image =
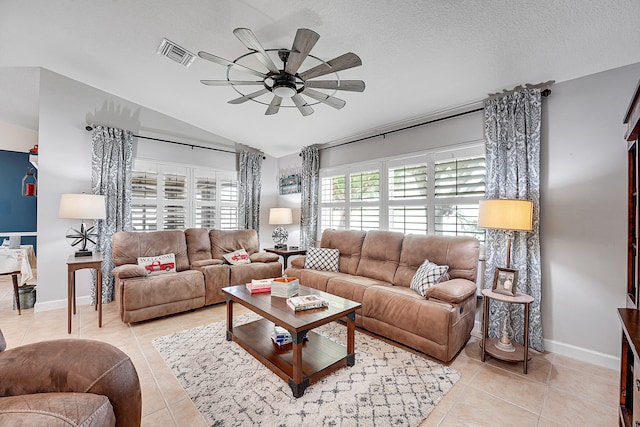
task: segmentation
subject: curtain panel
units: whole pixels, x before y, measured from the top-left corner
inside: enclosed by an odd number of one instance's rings
[[[92,137],[92,193],[105,196],[106,214],[106,219],[99,222],[97,248],[103,255],[102,272],[102,303],[109,303],[115,299],[114,278],[111,274],[113,267],[111,237],[118,231],[132,231],[131,208],[132,176],[132,145],[133,135],[131,131],[101,126],[93,126]],[[96,301],[95,287],[91,287],[91,299],[93,305]]]
[[[487,177],[486,199],[500,198],[525,199],[533,202],[533,232],[514,232],[512,246],[511,268],[519,270],[517,290],[535,298],[530,308],[529,345],[536,350],[544,352],[541,312],[541,273],[539,231],[541,95],[540,89],[525,89],[497,98],[486,100],[484,104]],[[510,316],[515,335],[514,340],[523,345],[524,317],[524,306],[520,304],[508,304],[492,302],[489,316],[489,337],[499,337],[505,316]],[[505,267],[506,253],[506,235],[504,231],[487,229],[486,240],[486,254],[485,287],[491,287],[496,267]]]
[[[302,159],[301,198],[301,248],[315,247],[316,243],[318,227],[318,201],[320,161],[318,148],[313,146],[308,146],[303,148],[301,153]]]
[[[261,153],[244,151],[240,152],[239,167],[239,199],[238,226],[242,229],[254,229],[259,232],[260,195],[261,193],[261,171],[263,156]]]

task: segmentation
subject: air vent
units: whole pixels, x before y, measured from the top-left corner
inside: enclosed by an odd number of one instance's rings
[[[163,39],[163,40],[157,51],[157,53],[162,55],[186,67],[190,66],[194,59],[195,55],[187,50],[176,44],[167,39]]]

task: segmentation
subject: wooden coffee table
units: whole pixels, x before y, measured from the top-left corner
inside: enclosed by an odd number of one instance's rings
[[[250,295],[244,284],[223,288],[227,306],[227,341],[233,340],[290,385],[295,398],[301,397],[308,386],[324,376],[344,366],[353,366],[355,362],[355,312],[362,304],[300,285],[299,295],[318,294],[329,301],[328,308],[311,310],[295,313],[288,308],[285,298],[273,297],[268,293]],[[347,340],[346,347],[311,331],[313,328],[347,317]],[[233,303],[240,303],[263,318],[256,321],[233,327]],[[272,342],[271,335],[274,324],[287,329],[291,334],[294,343],[281,348]],[[308,340],[302,340],[307,333]]]

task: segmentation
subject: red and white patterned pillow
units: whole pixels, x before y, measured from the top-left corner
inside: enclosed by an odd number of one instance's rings
[[[162,255],[147,257],[138,257],[138,265],[144,267],[147,275],[163,274],[164,273],[176,272],[175,261],[175,254],[171,253]]]
[[[224,258],[229,264],[233,265],[246,264],[252,263],[249,256],[245,249],[240,249],[223,255]]]

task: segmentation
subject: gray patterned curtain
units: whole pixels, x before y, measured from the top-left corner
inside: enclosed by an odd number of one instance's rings
[[[320,161],[318,148],[313,146],[309,146],[302,149],[301,205],[301,248],[315,247],[316,243],[318,220],[318,202]]]
[[[131,210],[131,198],[132,140],[133,136],[131,131],[101,126],[93,126],[92,137],[92,193],[105,196],[106,212],[106,219],[99,222],[97,248],[103,255],[102,272],[102,303],[109,303],[115,299],[114,288],[114,279],[111,273],[113,268],[111,238],[118,231],[132,231]],[[91,296],[92,304],[96,303],[95,287],[91,287]]]
[[[525,89],[499,98],[489,99],[484,102],[487,175],[487,186],[486,197],[490,199],[499,198],[525,199],[533,201],[533,232],[515,232],[513,237],[511,267],[519,271],[517,286],[518,291],[532,296],[535,301],[531,304],[529,338],[530,347],[544,352],[541,313],[541,275],[539,234],[540,162],[541,94],[539,89]],[[503,320],[506,315],[510,315],[516,341],[523,345],[524,309],[523,304],[505,304],[492,302],[489,317],[489,336],[499,337]],[[485,287],[491,288],[495,267],[505,267],[506,253],[506,236],[503,231],[487,229],[486,246],[486,254]]]
[[[240,152],[239,169],[239,203],[238,226],[242,229],[254,229],[259,232],[259,216],[260,204],[261,182],[261,169],[263,158],[261,153],[243,151]]]

